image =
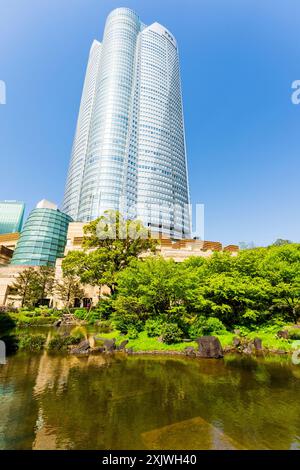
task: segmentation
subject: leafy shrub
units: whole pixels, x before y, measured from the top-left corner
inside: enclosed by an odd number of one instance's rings
[[[42,306],[35,308],[34,312],[38,315],[36,316],[43,316],[47,317],[51,316],[54,312],[53,309],[50,308],[46,306]]]
[[[66,337],[64,337],[60,335],[56,335],[52,337],[48,344],[48,349],[50,352],[55,351],[60,351],[66,349],[67,344],[66,341]]]
[[[138,336],[138,330],[133,326],[131,326],[128,330],[128,338],[132,340],[137,338]]]
[[[80,327],[78,327],[73,330],[72,331],[70,335],[63,335],[57,334],[51,338],[51,339],[48,344],[48,349],[50,352],[57,351],[66,351],[68,346],[77,344],[81,342],[85,337],[84,333]]]
[[[73,313],[75,317],[81,320],[82,320],[86,319],[88,314],[87,309],[83,308],[79,308],[81,309],[76,309]]]
[[[121,314],[115,313],[113,316],[113,323],[116,329],[125,334],[129,331],[130,328],[134,327],[137,331],[141,331],[143,327],[143,324],[139,318],[138,315],[134,314]]]
[[[98,331],[101,333],[108,333],[112,331],[113,330],[111,322],[108,320],[102,320],[97,324],[98,328]]]
[[[100,319],[102,319],[107,320],[111,315],[113,311],[113,302],[112,298],[102,298],[98,303],[96,309],[99,313],[100,315]]]
[[[73,329],[70,334],[70,343],[68,344],[76,344],[80,342],[84,339],[85,339],[85,332],[83,328],[79,326]]]
[[[90,324],[93,324],[98,321],[101,320],[102,316],[101,312],[97,310],[91,310],[87,316],[86,319]]]
[[[11,329],[15,327],[16,325],[16,323],[14,319],[8,314],[4,313],[0,313],[0,331],[3,332]]]
[[[44,346],[46,340],[46,336],[41,334],[24,334],[26,335],[21,335],[19,338],[19,349],[22,350],[33,352],[38,352],[42,350]]]
[[[300,329],[296,328],[292,328],[294,329],[289,330],[289,338],[293,340],[300,340]]]
[[[207,318],[203,316],[198,316],[195,321],[191,326],[189,330],[190,337],[194,339],[200,336],[204,336],[214,334],[212,333],[221,334],[222,332],[226,333],[226,329],[223,323],[219,319],[212,317]]]
[[[161,336],[164,343],[169,344],[180,342],[183,336],[183,333],[176,323],[165,323],[162,328],[162,332]]]
[[[176,323],[181,330],[187,335],[190,327],[191,319],[187,312],[186,307],[182,305],[176,305],[178,306],[173,306],[171,309],[167,310],[166,321],[166,322],[171,323]]]
[[[162,319],[156,318],[158,319],[148,319],[145,323],[145,331],[146,331],[148,336],[151,337],[156,337],[161,335],[162,331],[163,323]]]

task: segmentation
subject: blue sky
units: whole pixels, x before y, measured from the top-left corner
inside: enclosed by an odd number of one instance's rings
[[[146,24],[157,21],[165,25],[175,36],[179,42],[191,197],[192,203],[205,203],[205,238],[230,243],[244,241],[267,244],[279,237],[300,241],[299,205],[300,201],[300,138],[300,105],[296,106],[291,103],[291,83],[300,77],[300,1],[294,0],[126,0],[2,0],[0,19],[0,79],[7,83],[7,105],[0,105],[0,199],[17,199],[26,201],[27,213],[42,197],[61,203],[89,49],[93,38],[101,40],[106,16],[114,7],[125,6],[135,9]]]

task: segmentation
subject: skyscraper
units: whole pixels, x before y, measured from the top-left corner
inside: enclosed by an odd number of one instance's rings
[[[108,209],[120,210],[126,216],[140,219],[152,230],[177,238],[190,237],[189,196],[178,49],[174,36],[163,26],[157,23],[147,26],[142,23],[135,12],[127,8],[118,8],[110,13],[106,21],[103,42],[94,41],[91,47],[81,101],[62,210],[77,221],[92,221]]]
[[[0,201],[0,234],[3,234],[19,232],[21,231],[23,221],[25,206],[24,202],[12,201],[8,201]]]

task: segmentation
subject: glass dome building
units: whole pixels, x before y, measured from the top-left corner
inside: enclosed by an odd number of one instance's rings
[[[63,256],[67,238],[68,224],[72,221],[71,217],[58,210],[56,205],[43,199],[30,214],[25,223],[12,258],[11,264],[18,265],[45,266],[54,266],[57,258]]]

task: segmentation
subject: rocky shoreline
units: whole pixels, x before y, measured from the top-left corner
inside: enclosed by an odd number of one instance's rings
[[[70,348],[69,353],[74,355],[105,354],[111,354],[121,352],[130,355],[154,355],[177,356],[183,356],[193,358],[206,358],[219,359],[223,358],[225,354],[234,353],[244,354],[249,356],[254,355],[270,354],[285,355],[289,354],[289,351],[263,348],[261,339],[256,338],[252,341],[245,341],[236,339],[233,346],[222,348],[221,344],[218,338],[214,336],[205,336],[197,338],[198,350],[188,345],[183,351],[173,350],[141,350],[135,351],[131,348],[126,348],[129,340],[124,340],[120,345],[116,345],[116,339],[96,338],[96,339],[103,342],[103,346],[91,347],[89,340],[84,340],[77,345]]]

